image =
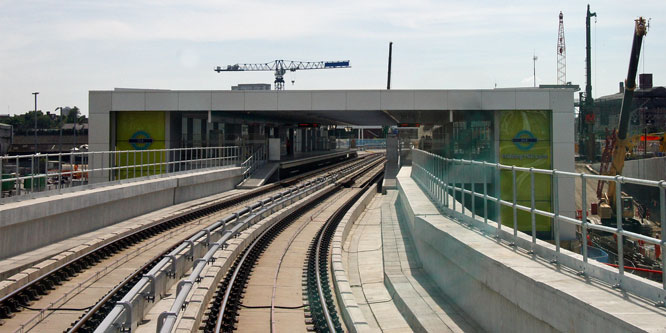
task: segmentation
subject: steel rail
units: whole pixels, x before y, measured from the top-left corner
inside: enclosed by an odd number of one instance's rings
[[[225,283],[224,293],[221,301],[219,310],[213,313],[216,313],[215,324],[215,332],[221,332],[223,329],[224,321],[226,320],[224,315],[228,308],[230,298],[238,282],[237,280],[240,273],[244,268],[246,261],[255,247],[261,242],[265,241],[266,236],[283,225],[283,223],[303,210],[308,209],[306,205],[282,220],[276,222],[261,233],[244,251],[243,255],[234,264],[235,268],[230,273],[231,275]],[[338,177],[338,174],[328,176],[336,182],[336,186],[329,192],[329,196],[336,189],[341,188],[344,183],[353,180],[374,167],[383,161],[378,154],[372,157],[374,158],[366,159],[360,163],[360,166],[354,165],[344,168],[340,173],[351,172],[348,176]],[[175,318],[172,316],[165,320],[164,325],[160,325],[159,332],[169,332],[171,327],[175,324]],[[351,199],[347,204],[351,203],[356,199]],[[174,306],[178,305],[174,302]]]
[[[197,219],[246,200],[250,198],[264,193],[277,186],[282,185],[282,183],[274,183],[258,191],[255,191],[230,198],[224,198],[221,203],[217,200],[213,200],[194,212],[172,218],[155,225],[139,229],[112,242],[92,250],[59,266],[2,298],[2,304],[16,296],[21,295],[22,301],[14,301],[17,308],[12,311],[5,307],[7,315],[23,308],[19,305],[28,301],[24,293],[40,283],[43,279],[48,279],[54,274],[74,264],[91,256],[99,256],[92,259],[87,259],[84,269],[91,266],[101,257],[105,257],[112,253],[117,251],[117,248],[123,248],[129,244],[124,244],[120,246],[117,245],[128,239],[131,245],[142,241],[136,238],[138,234],[142,238],[149,238],[191,221],[193,219]],[[74,330],[83,326],[102,306],[116,295],[118,291],[123,288],[130,282],[146,267],[155,264],[155,257],[140,269],[126,278],[117,286],[91,308],[80,320],[75,323]],[[50,281],[47,285],[49,287],[39,287],[39,293],[44,293],[43,289],[52,289],[57,282]],[[292,182],[307,177],[307,175],[299,175],[286,180]],[[35,294],[34,290],[29,294]],[[142,233],[149,234],[141,236]],[[162,253],[159,257],[165,256]],[[110,248],[115,248],[112,250],[107,250]],[[164,228],[165,224],[169,227]],[[180,222],[174,224],[174,221]],[[76,271],[81,270],[78,267]],[[105,254],[99,255],[100,252]],[[34,296],[27,298],[34,298]]]
[[[177,225],[171,227],[163,230],[158,229],[181,218],[186,219],[194,217],[198,214],[207,210],[213,210],[210,214],[238,203],[249,200],[252,198],[265,193],[276,187],[287,184],[297,182],[308,177],[313,174],[326,172],[327,170],[335,168],[348,161],[344,161],[333,165],[328,166],[322,170],[315,170],[288,178],[282,181],[271,184],[269,184],[257,191],[249,191],[240,195],[230,198],[225,198],[220,202],[210,205],[206,205],[197,211],[173,217],[158,224],[136,229],[129,234],[102,246],[94,248],[56,267],[0,298],[0,312],[5,307],[14,307],[10,303],[13,299],[32,288],[35,288],[38,284],[64,269],[71,266],[76,263],[89,257],[104,251],[110,251],[111,248],[119,246],[120,244],[138,236],[142,232],[150,233],[156,231],[160,233],[165,232]],[[355,159],[352,161],[357,161],[360,159]],[[177,224],[179,225],[188,221]]]
[[[268,199],[258,202],[227,218],[223,219],[222,225],[245,214],[250,213],[255,209],[265,209],[264,205],[268,203],[274,204],[277,199],[284,199],[288,194],[290,198],[294,195],[300,195],[301,190],[307,191],[307,186],[319,186],[328,181],[334,181],[338,179],[340,174],[346,174],[357,168],[360,165],[364,165],[375,161],[379,156],[374,154],[372,159],[360,159],[349,165],[338,166],[340,169],[333,172],[328,172],[324,177],[319,177],[304,184],[292,188]],[[181,281],[182,287],[178,289],[178,294],[170,311],[162,313],[158,319],[158,330],[163,331],[170,331],[175,322],[177,314],[185,303],[185,299],[191,290],[194,281],[191,278]],[[210,249],[207,253],[205,257],[195,260],[194,270],[190,277],[194,276],[203,269],[203,264],[212,258],[213,253]],[[134,288],[120,303],[126,303],[136,296],[135,294],[145,287],[148,282],[143,279],[141,285]],[[112,313],[109,314],[102,325],[110,326],[109,317],[118,318],[122,310],[117,306]],[[161,268],[165,267],[168,262],[164,262],[162,266],[160,263],[148,273],[154,275],[160,273]],[[242,226],[247,225],[247,220],[234,227],[239,229],[233,232],[234,235],[239,233]],[[221,243],[214,245],[222,246],[228,238],[220,239]],[[178,252],[183,250],[183,248],[178,248],[172,252]],[[217,231],[209,230],[211,234]],[[298,193],[293,193],[295,188]],[[192,242],[197,241],[192,238]],[[167,261],[168,258],[162,261]]]

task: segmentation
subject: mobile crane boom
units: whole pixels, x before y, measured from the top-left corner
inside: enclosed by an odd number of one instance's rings
[[[636,85],[636,77],[642,41],[647,32],[646,22],[644,18],[640,17],[635,20],[635,27],[627,77],[625,81],[625,88],[621,106],[617,135],[614,149],[612,155],[611,165],[607,174],[611,176],[621,175],[624,165],[627,150],[627,146],[630,142],[627,138],[627,134],[633,96]],[[609,184],[609,189],[602,201],[602,206],[604,206],[604,201],[608,208],[612,208],[611,212],[614,213],[614,209],[616,204],[616,184],[612,180]]]
[[[284,60],[277,60],[267,63],[245,64],[236,64],[223,67],[218,66],[213,70],[219,73],[223,72],[242,71],[274,71],[275,75],[275,90],[284,90],[284,75],[287,70],[293,72],[297,70],[329,69],[340,68],[350,68],[350,60],[334,61],[328,61],[308,62]]]

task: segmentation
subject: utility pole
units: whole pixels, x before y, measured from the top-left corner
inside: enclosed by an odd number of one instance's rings
[[[39,92],[33,92],[35,102],[34,115],[34,153],[37,154],[37,94],[38,96]]]
[[[388,71],[387,86],[387,90],[390,90],[391,80],[391,76],[392,58],[392,42],[390,42],[389,44],[389,48],[388,67]]]
[[[538,57],[537,57],[534,52],[533,57],[533,75],[534,83],[534,87],[536,87],[536,73],[535,68],[536,60],[538,60]]]

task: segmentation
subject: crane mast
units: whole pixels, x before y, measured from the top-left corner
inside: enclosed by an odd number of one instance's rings
[[[640,17],[635,20],[635,27],[627,77],[625,81],[625,88],[621,106],[619,122],[617,129],[617,136],[608,175],[614,176],[622,174],[628,144],[630,140],[627,140],[627,136],[630,114],[632,110],[632,103],[635,87],[636,89],[636,77],[642,41],[647,32],[646,22],[644,18]],[[602,200],[602,207],[604,200],[606,205],[613,209],[616,204],[616,187],[615,182],[611,181],[606,196]]]
[[[557,61],[558,65],[557,72],[557,85],[566,85],[566,47],[564,31],[563,14],[561,11],[559,14],[558,43],[557,41]]]
[[[332,61],[326,61],[310,62],[283,60],[274,60],[276,61],[266,63],[244,64],[236,64],[223,67],[218,66],[213,70],[219,73],[224,72],[247,71],[273,71],[275,76],[275,80],[274,82],[276,90],[284,90],[284,76],[287,71],[294,72],[298,70],[330,69],[339,68],[350,68],[350,60]]]

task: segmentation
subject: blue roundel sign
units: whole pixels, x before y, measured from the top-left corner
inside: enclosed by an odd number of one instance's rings
[[[537,143],[537,138],[529,131],[525,130],[521,130],[513,137],[512,142],[521,150],[529,150]]]
[[[141,130],[136,132],[130,137],[129,142],[134,149],[139,150],[145,150],[149,148],[153,142],[153,140],[147,132]]]

